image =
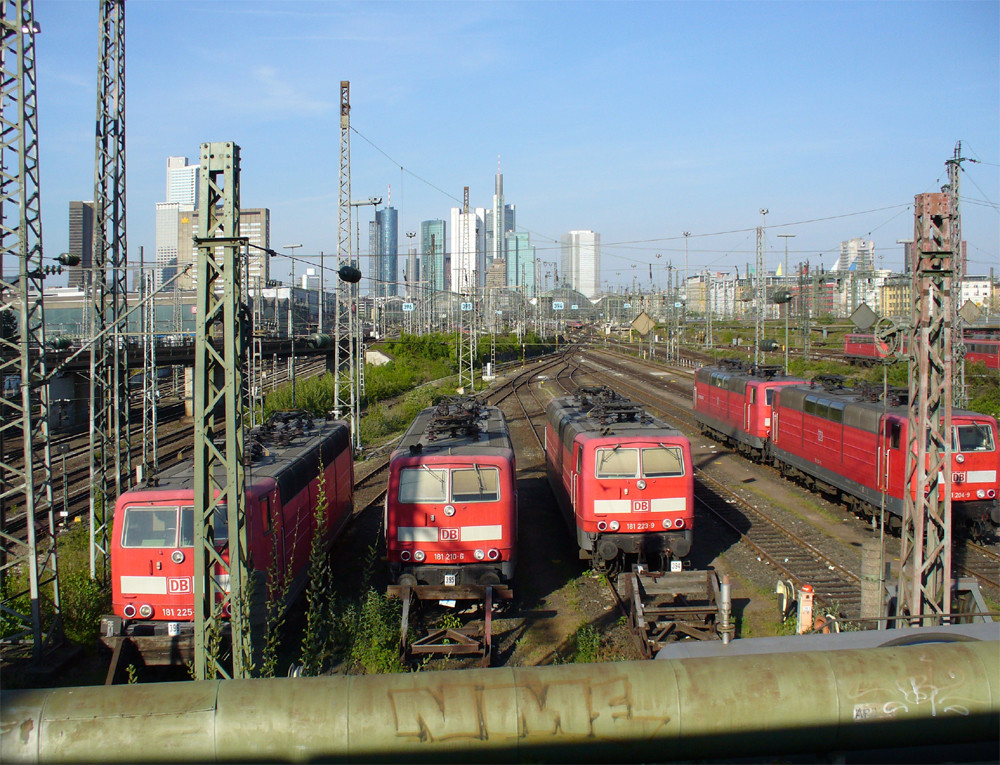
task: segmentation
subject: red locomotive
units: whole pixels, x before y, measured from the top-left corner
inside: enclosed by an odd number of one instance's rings
[[[690,551],[693,538],[693,469],[689,441],[680,432],[646,413],[641,406],[604,387],[579,389],[574,395],[554,398],[546,410],[545,447],[548,478],[570,528],[575,533],[582,558],[591,559],[598,570],[621,570],[624,554],[639,556],[642,561],[658,555],[660,570],[681,570],[682,560]]]
[[[839,376],[822,376],[810,384],[779,388],[775,394],[770,448],[775,466],[785,475],[802,479],[811,487],[838,494],[857,512],[874,518],[879,511],[882,491],[886,492],[886,511],[899,519],[903,514],[908,420],[907,391],[896,391],[893,405],[879,401],[877,391],[842,388]],[[956,409],[952,416],[952,510],[955,521],[966,521],[977,534],[984,534],[1000,523],[1000,502],[998,498],[998,476],[1000,472],[997,423],[992,416]]]
[[[516,560],[517,508],[515,456],[504,416],[498,408],[481,404],[472,397],[452,397],[419,413],[391,456],[384,522],[388,563],[393,580],[404,586],[455,586],[507,584],[512,579]]]
[[[727,444],[749,458],[758,461],[764,460],[771,428],[771,408],[775,389],[804,383],[801,379],[785,377],[780,366],[748,366],[739,359],[724,359],[716,366],[702,367],[696,371],[694,389],[694,415],[700,426],[701,432]]]
[[[253,573],[259,584],[254,590],[256,599],[266,596],[265,578],[274,571],[291,574],[290,594],[293,598],[305,583],[308,559],[315,528],[316,503],[320,472],[324,474],[327,505],[324,533],[329,544],[351,515],[353,491],[353,460],[348,425],[342,421],[315,420],[302,412],[278,412],[266,424],[251,431],[246,452],[251,457],[246,470],[247,541]],[[114,615],[122,620],[118,634],[140,636],[191,633],[194,617],[193,586],[194,465],[191,459],[161,471],[152,482],[122,494],[116,503],[110,553],[113,590],[112,606]],[[225,513],[218,510],[214,528],[222,550],[227,538]],[[252,620],[257,621],[256,612],[251,605]]]
[[[884,343],[876,342],[874,336],[869,334],[847,334],[844,341],[844,355],[849,362],[870,365],[886,357],[889,349]],[[986,336],[966,334],[963,341],[965,349],[965,360],[971,363],[982,363],[991,369],[1000,369],[1000,340]],[[906,353],[907,341],[904,336],[903,343],[903,353]]]

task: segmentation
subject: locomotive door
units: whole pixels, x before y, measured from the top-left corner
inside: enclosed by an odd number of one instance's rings
[[[582,450],[579,444],[574,444],[574,466],[571,472],[571,505],[575,512],[578,501],[578,484],[579,476],[582,470]]]
[[[746,395],[744,399],[744,431],[749,432],[751,427],[752,417],[752,409],[756,399],[756,388],[748,384],[746,390]]]
[[[878,449],[876,485],[879,490],[885,492],[889,492],[891,451],[899,448],[900,438],[900,428],[899,423],[883,418],[881,424]]]

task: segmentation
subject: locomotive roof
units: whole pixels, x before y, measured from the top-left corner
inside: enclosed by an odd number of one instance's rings
[[[781,388],[778,394],[781,405],[797,409],[802,409],[807,396],[830,402],[837,402],[843,404],[845,409],[845,424],[854,425],[875,432],[884,409],[887,415],[904,418],[908,417],[908,408],[906,404],[907,392],[889,388],[889,402],[884,407],[881,397],[881,386],[855,388],[837,387],[834,381],[827,381],[827,385],[805,383],[798,385]],[[978,412],[955,408],[952,412],[952,416],[974,417],[992,419]],[[894,394],[902,396],[902,401],[894,400]]]
[[[282,495],[316,475],[320,459],[328,465],[338,453],[350,449],[349,427],[345,421],[316,419],[287,415],[276,418],[265,425],[251,430],[245,441],[245,454],[254,456],[245,462],[246,486],[250,487],[263,478],[272,478],[277,481]],[[162,469],[156,475],[156,484],[136,488],[146,490],[194,490],[194,459],[189,458]],[[224,467],[216,465],[214,475],[224,477]]]
[[[620,396],[615,396],[609,401],[600,401],[600,396],[592,399],[584,388],[584,395],[571,395],[554,398],[548,405],[549,416],[563,421],[580,432],[598,432],[604,435],[615,435],[647,433],[652,430],[667,431],[672,435],[681,435],[680,431],[648,413],[642,405]]]
[[[703,380],[714,374],[725,375],[730,384],[724,387],[735,392],[742,392],[747,383],[779,383],[783,384],[805,382],[801,378],[789,377],[781,366],[773,365],[753,365],[738,359],[723,359],[716,365],[705,366],[696,370],[696,379]]]
[[[408,454],[418,450],[418,454],[427,455],[454,454],[458,455],[481,454],[491,451],[513,450],[505,417],[499,408],[479,403],[472,398],[447,399],[437,406],[429,407],[418,413],[402,438],[396,452]]]

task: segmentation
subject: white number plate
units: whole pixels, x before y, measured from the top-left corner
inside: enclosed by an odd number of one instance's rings
[[[445,586],[456,586],[456,574],[444,574],[444,582]]]
[[[683,562],[678,560],[672,560],[670,563],[670,568],[671,572],[681,572],[683,569]]]

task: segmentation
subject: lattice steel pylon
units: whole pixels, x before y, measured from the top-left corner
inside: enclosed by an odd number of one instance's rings
[[[755,323],[754,360],[755,367],[760,364],[760,346],[763,338],[764,318],[764,312],[766,308],[765,292],[764,255],[764,226],[759,226],[756,230],[756,264],[753,282],[753,288]],[[761,215],[766,215],[767,210],[761,210]]]
[[[248,406],[244,376],[247,337],[246,314],[243,305],[240,250],[246,241],[239,238],[239,200],[240,148],[232,142],[202,143],[198,215],[198,271],[194,386],[194,531],[195,679],[230,678],[223,664],[220,636],[228,609],[232,638],[232,678],[247,677],[251,668],[244,450],[244,419]],[[229,534],[224,545],[214,535],[224,513]]]
[[[114,502],[120,493],[128,488],[130,476],[128,368],[126,334],[126,271],[127,253],[126,228],[125,150],[125,0],[101,0],[100,41],[95,152],[95,182],[92,268],[89,279],[91,311],[90,338],[101,337],[90,346],[91,461],[90,536],[90,571],[92,576],[106,581],[109,549],[108,542]]]
[[[352,299],[353,285],[338,278],[335,294],[335,331],[334,408],[335,416],[349,421],[352,437],[352,445],[356,450],[360,443],[357,416],[360,405],[360,396],[357,386],[357,371],[355,367],[356,344],[360,339],[360,316],[355,316]],[[350,81],[340,81],[340,152],[338,214],[338,267],[354,266],[351,232],[350,100]],[[348,349],[347,358],[342,357],[342,343],[346,338]],[[363,354],[359,363],[363,365]],[[359,331],[353,331],[356,324]]]
[[[951,612],[952,363],[951,344],[953,256],[951,230],[954,214],[947,193],[917,194],[915,201],[914,255],[912,286],[911,334],[909,340],[909,406],[903,519],[902,523],[898,601],[899,615],[915,617],[911,621],[933,623]],[[924,621],[916,617],[928,615]]]
[[[469,290],[469,300],[460,299],[458,336],[459,356],[459,388],[471,393],[475,390],[474,364],[476,349],[476,324],[475,320],[476,300],[476,290],[478,278],[475,267],[478,262],[478,234],[470,257],[469,248],[470,218],[469,195],[469,186],[464,187],[461,244],[464,264],[472,263],[472,268],[462,270],[460,287],[465,287],[460,294],[462,299]],[[466,326],[465,313],[469,314],[468,326]],[[468,270],[472,272],[470,277]]]
[[[142,440],[143,481],[148,481],[158,470],[157,408],[158,390],[158,382],[156,362],[155,321],[155,302],[153,294],[154,273],[151,269],[142,275],[144,302],[142,308],[143,377]]]
[[[958,379],[953,391],[953,405],[960,408],[968,406],[965,367],[964,321],[958,313],[961,305],[962,284],[965,264],[962,255],[962,242],[960,204],[961,162],[966,160],[961,155],[961,141],[957,141],[952,159],[945,161],[950,183],[942,190],[948,192],[952,215],[951,239],[950,243],[953,256],[953,282],[957,288],[957,296],[952,300],[953,326],[957,336],[956,350]]]
[[[51,455],[48,430],[49,401],[46,381],[41,216],[39,185],[35,43],[36,26],[32,0],[3,0],[0,101],[0,152],[3,161],[0,182],[0,232],[3,248],[0,258],[0,377],[21,380],[17,397],[0,396],[0,536],[3,542],[0,563],[0,606],[11,627],[1,642],[4,648],[25,645],[30,635],[33,658],[38,660],[59,635],[61,621],[51,477]],[[27,589],[17,586],[7,576],[21,569],[28,571]],[[43,598],[51,603],[51,609],[42,609]],[[20,535],[20,525],[25,525],[24,540]]]

